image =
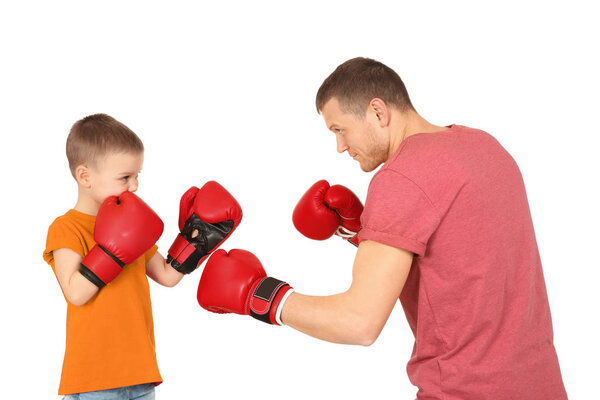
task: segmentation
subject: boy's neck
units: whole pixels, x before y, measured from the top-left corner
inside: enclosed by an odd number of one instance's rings
[[[74,207],[75,210],[81,212],[85,214],[96,216],[98,212],[100,205],[90,196],[86,193],[79,187],[77,203]]]

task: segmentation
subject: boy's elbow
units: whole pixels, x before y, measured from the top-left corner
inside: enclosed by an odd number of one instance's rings
[[[96,291],[89,293],[85,291],[72,290],[69,292],[64,292],[66,298],[69,303],[75,306],[80,307],[88,303],[93,296]]]
[[[79,307],[80,307],[86,304],[90,299],[80,295],[72,295],[70,296],[66,296],[68,302],[73,305]]]
[[[170,288],[174,287],[181,281],[184,276],[185,275],[181,273],[170,267],[168,267],[169,273],[162,276],[158,282],[160,284],[163,286]]]
[[[168,281],[161,282],[161,285],[166,287],[171,288],[175,286],[176,286],[179,281],[170,281],[166,280]]]
[[[180,275],[172,274],[166,274],[160,275],[156,277],[155,281],[162,286],[166,287],[171,288],[177,285],[181,280],[183,276],[181,273],[176,273]]]

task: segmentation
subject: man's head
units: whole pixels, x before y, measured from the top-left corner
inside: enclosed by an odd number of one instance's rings
[[[393,113],[405,114],[414,110],[406,89],[401,79],[392,69],[377,61],[366,58],[354,58],[343,63],[323,82],[316,96],[317,111],[323,115],[328,128],[336,134],[338,153],[346,151],[356,160],[360,162],[361,168],[365,171],[372,171],[390,156],[390,125]]]
[[[66,151],[70,169],[80,188],[97,203],[101,204],[103,200],[112,195],[118,195],[125,191],[136,191],[138,187],[138,175],[142,168],[144,147],[138,136],[126,126],[113,118],[105,114],[94,114],[86,117],[76,122],[71,129],[66,144]]]

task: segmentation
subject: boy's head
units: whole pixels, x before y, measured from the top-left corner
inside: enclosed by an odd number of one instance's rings
[[[99,204],[109,196],[118,195],[125,191],[136,191],[138,186],[138,174],[142,168],[144,147],[138,136],[126,126],[113,118],[105,114],[94,114],[86,117],[76,122],[71,129],[66,144],[66,152],[71,172],[84,194],[89,196]]]

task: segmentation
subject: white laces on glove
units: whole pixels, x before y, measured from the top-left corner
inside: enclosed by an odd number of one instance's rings
[[[358,233],[354,232],[353,232],[339,225],[337,229],[334,234],[345,239],[352,239]]]

